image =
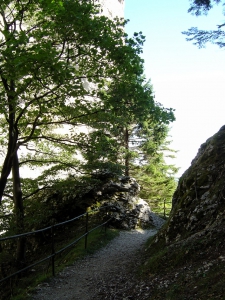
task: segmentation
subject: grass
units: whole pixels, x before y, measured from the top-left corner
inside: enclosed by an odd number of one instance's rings
[[[108,228],[105,232],[105,229],[100,227],[88,234],[87,243],[87,249],[85,249],[85,239],[83,238],[77,243],[59,254],[55,256],[55,271],[56,275],[61,271],[67,266],[71,265],[77,260],[89,254],[93,253],[102,247],[103,247],[119,234],[119,230]],[[4,300],[8,299],[13,300],[20,300],[29,299],[29,295],[33,292],[36,286],[42,282],[47,281],[52,277],[51,263],[50,259],[44,263],[36,266],[32,269],[28,270],[24,276],[16,280],[15,284],[13,284],[13,288],[12,290],[1,294],[0,299]],[[62,240],[61,241],[57,249],[58,250],[63,248],[74,241],[76,239],[70,236],[65,239],[65,233],[62,232],[58,237],[58,241]],[[42,258],[38,257],[41,253],[36,253],[35,262],[46,256],[46,248],[52,246],[48,244],[49,245],[43,245]],[[8,289],[9,287],[8,282],[4,285],[4,289],[7,284]],[[72,227],[70,232],[73,232]]]
[[[205,273],[200,274],[196,275],[195,271],[201,267],[200,263],[191,267],[191,271],[186,270],[186,272],[183,270],[178,268],[164,275],[162,282],[170,281],[170,284],[161,289],[157,288],[152,291],[150,300],[158,299],[163,300],[193,300],[191,299],[202,300],[206,299],[208,300],[225,299],[224,295],[225,291],[224,284],[224,265],[221,266],[217,265],[213,266],[210,270]],[[179,274],[176,279],[174,275],[179,272]]]
[[[184,239],[182,242],[166,245],[164,238],[155,243],[155,237],[151,238],[145,245],[145,251],[143,254],[143,262],[139,269],[139,278],[149,284],[151,294],[149,299],[154,300],[190,300],[194,299],[199,300],[210,299],[208,300],[225,299],[225,286],[224,288],[225,263],[224,230],[221,225],[215,232],[210,231],[206,235],[187,240]]]

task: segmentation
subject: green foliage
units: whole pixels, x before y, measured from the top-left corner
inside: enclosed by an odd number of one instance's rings
[[[144,77],[144,62],[140,56],[145,38],[141,32],[134,34],[133,38],[128,38],[124,31],[124,21],[117,19],[111,20],[99,14],[99,8],[90,1],[68,0],[69,1],[3,0],[0,5],[0,15],[3,21],[0,25],[0,142],[3,161],[1,169],[0,188],[0,197],[11,201],[16,208],[13,213],[19,209],[21,217],[28,216],[30,211],[34,213],[19,227],[28,226],[34,227],[38,224],[44,224],[53,216],[67,207],[67,211],[82,204],[72,201],[88,186],[94,187],[95,183],[92,174],[106,169],[115,174],[128,174],[131,165],[136,161],[146,160],[149,155],[155,155],[167,133],[164,127],[175,120],[173,109],[164,107],[155,101],[152,85]],[[58,196],[51,200],[51,207],[46,205],[45,195],[56,190]],[[26,175],[20,178],[19,169],[28,170]],[[154,172],[146,169],[148,176],[156,176]],[[29,170],[35,171],[34,178],[30,177]],[[13,175],[12,179],[8,179],[12,170]],[[42,216],[44,210],[46,216]]]
[[[155,102],[152,85],[142,76],[135,74],[132,76],[124,74],[123,76],[118,76],[117,80],[110,83],[107,92],[108,93],[100,92],[99,97],[103,100],[106,106],[106,119],[110,121],[110,125],[107,128],[107,123],[103,123],[113,139],[117,141],[117,160],[125,165],[125,174],[129,176],[129,164],[135,159],[140,159],[140,151],[147,153],[149,148],[152,149],[152,144],[159,145],[164,135],[164,126],[175,120],[174,114],[174,110],[165,108],[159,103]],[[142,71],[142,65],[138,66]],[[151,144],[151,147],[146,145]]]
[[[225,25],[224,21],[221,25],[217,25],[217,30],[200,30],[196,27],[189,28],[188,31],[181,32],[187,36],[187,41],[193,41],[193,44],[199,46],[197,47],[201,48],[205,47],[206,43],[210,43],[215,44],[222,48],[225,46],[224,35],[224,31],[223,29]],[[194,0],[191,6],[188,11],[198,16],[202,14],[207,14],[209,10],[213,8],[214,3],[218,4],[223,2],[220,0]],[[223,3],[224,7],[225,3]]]
[[[166,139],[166,135],[161,141],[161,143],[157,144],[147,141],[147,145],[143,145],[148,149],[143,154],[142,159],[133,163],[132,168],[131,174],[135,177],[141,186],[140,197],[148,201],[152,210],[163,215],[168,215],[171,209],[172,205],[172,197],[177,185],[175,175],[178,170],[175,166],[170,164],[166,163],[165,159],[168,155],[170,158],[174,158],[173,153],[177,152],[167,147],[169,143]]]
[[[43,170],[41,182],[41,186],[61,177],[63,172],[74,174],[82,170],[83,165],[78,158],[81,152],[87,152],[91,160],[95,159],[87,148],[95,142],[97,137],[93,133],[91,137],[80,129],[83,125],[89,129],[98,129],[98,118],[107,106],[97,97],[99,85],[103,89],[107,88],[106,83],[115,77],[124,74],[137,74],[142,73],[142,60],[139,56],[144,39],[142,34],[136,34],[133,39],[127,39],[123,29],[125,22],[118,19],[110,20],[104,16],[99,15],[98,7],[93,5],[91,1],[31,1],[5,1],[1,2],[1,17],[3,21],[0,25],[1,38],[0,49],[0,93],[1,101],[0,106],[1,138],[3,161],[1,171],[0,200],[9,186],[8,177],[12,169],[18,169],[12,160],[18,157],[20,166],[26,166]],[[91,148],[101,157],[105,156],[109,147],[111,151],[114,146],[110,140],[101,138]],[[19,192],[14,189],[14,202],[17,203]],[[101,141],[103,150],[97,146]],[[20,181],[17,171],[17,181]],[[86,142],[87,147],[83,151]]]
[[[96,251],[105,246],[113,239],[119,234],[119,231],[114,229],[107,229],[106,232],[101,228],[91,232],[88,236],[88,240],[87,249],[84,248],[84,239],[82,239],[74,246],[60,255],[55,256],[56,273],[58,273],[68,266],[72,265],[77,260],[87,255],[95,253]],[[51,272],[51,268],[45,264],[40,267],[36,266],[35,268],[35,272],[30,272],[24,277],[20,279],[20,284],[13,287],[13,295],[10,296],[10,299],[15,300],[24,299],[28,299],[36,287],[41,283],[48,281],[52,276]],[[74,236],[70,235],[66,236],[64,230],[56,239],[61,241],[60,245],[61,249],[74,241]],[[40,260],[43,256],[44,251],[46,251],[46,245],[42,245],[43,251],[34,255],[33,259]],[[5,299],[4,294],[9,286],[6,286],[3,291],[0,297],[0,299]],[[69,229],[72,232],[76,231],[76,226]],[[51,245],[47,245],[48,248]]]
[[[202,14],[200,13],[202,13],[206,14],[213,6],[213,2],[217,4],[221,2],[221,0],[192,0],[192,3],[188,11],[189,12],[196,14],[197,16]]]

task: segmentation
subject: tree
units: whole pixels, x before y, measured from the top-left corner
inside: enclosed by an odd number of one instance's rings
[[[119,20],[111,21],[105,17],[99,15],[98,7],[92,5],[92,1],[66,0],[43,1],[35,0],[2,0],[0,6],[0,112],[1,136],[0,141],[2,148],[3,161],[1,169],[0,188],[0,203],[3,196],[13,200],[18,232],[23,231],[23,201],[25,188],[21,182],[20,169],[21,165],[40,166],[46,166],[42,176],[43,181],[37,184],[30,194],[42,188],[46,183],[44,179],[47,175],[52,178],[60,175],[61,170],[67,171],[76,168],[77,159],[73,156],[77,149],[77,135],[74,129],[83,124],[88,126],[93,116],[103,109],[100,101],[91,101],[97,94],[97,88],[99,84],[104,84],[106,78],[112,78],[118,74],[126,72],[127,74],[135,72],[142,39],[130,41],[126,41],[126,36],[123,30],[124,22]],[[8,179],[12,171],[12,184]]]
[[[130,58],[136,56],[136,51],[124,43],[124,34],[121,28],[122,23],[115,23],[97,15],[98,11],[87,1],[80,3],[80,1],[40,1],[4,1],[1,5],[1,13],[3,21],[1,31],[2,35],[1,50],[2,57],[0,73],[1,77],[1,95],[2,99],[1,106],[2,144],[9,143],[2,169],[0,197],[1,198],[18,149],[23,146],[27,147],[29,141],[46,141],[70,145],[74,139],[61,139],[55,135],[46,136],[48,129],[67,124],[74,126],[87,121],[87,116],[95,113],[102,107],[95,101],[87,101],[86,96],[95,96],[95,91],[89,91],[84,88],[84,80],[100,84],[104,78],[112,76],[116,73],[133,68]],[[43,143],[36,143],[41,149],[43,154]]]
[[[106,94],[102,94],[99,96],[103,99],[107,98],[108,111],[110,112],[110,116],[106,119],[112,118],[114,119],[110,122],[111,126],[108,130],[113,138],[117,140],[117,159],[124,164],[125,171],[125,175],[129,177],[130,167],[130,163],[134,158],[138,158],[141,145],[147,141],[149,142],[154,140],[155,143],[159,142],[161,133],[159,129],[163,124],[168,124],[174,120],[173,109],[167,109],[155,101],[154,96],[153,89],[149,82],[147,82],[143,75],[143,70],[141,67],[139,72],[131,76],[126,74],[120,77],[115,81],[111,82]],[[134,149],[134,143],[136,146]]]
[[[158,212],[162,213],[162,204],[166,205],[166,208],[171,208],[172,202],[172,196],[175,190],[177,184],[175,179],[175,175],[178,170],[174,165],[166,163],[165,158],[166,157],[174,158],[174,153],[175,151],[169,148],[170,143],[167,139],[168,133],[168,127],[164,125],[163,133],[161,136],[160,142],[156,143],[148,143],[146,151],[142,151],[142,160],[132,164],[131,173],[137,180],[141,186],[140,197],[148,201],[152,209],[157,209]]]
[[[205,47],[205,44],[209,42],[217,45],[221,48],[225,46],[225,30],[224,32],[223,28],[225,25],[225,23],[221,23],[223,24],[217,25],[217,30],[209,30],[211,31],[204,30],[200,30],[196,27],[193,27],[183,32],[182,33],[188,36],[187,41],[194,41],[193,45],[197,45],[200,49],[201,48]],[[202,14],[207,14],[209,10],[213,8],[214,3],[218,4],[222,2],[221,0],[212,0],[214,1],[206,0],[194,0],[191,6],[188,11],[189,12],[194,14],[198,16]],[[224,2],[223,5],[225,4]]]
[[[173,111],[165,109],[154,101],[152,89],[143,79],[143,61],[140,57],[144,40],[142,33],[135,33],[133,38],[128,39],[123,30],[124,22],[119,20],[112,21],[99,14],[98,8],[92,5],[92,1],[66,0],[43,1],[35,0],[3,0],[0,5],[1,24],[0,51],[0,106],[1,142],[3,158],[0,182],[0,200],[5,197],[13,201],[16,233],[22,232],[24,225],[24,213],[23,202],[42,190],[57,184],[62,188],[62,177],[67,175],[69,179],[78,174],[90,175],[94,170],[110,168],[120,173],[123,169],[122,164],[125,164],[125,174],[128,176],[133,153],[129,147],[136,134],[140,136],[139,146],[147,145],[146,141],[158,144],[162,133],[163,125],[174,120]],[[20,171],[24,165],[38,170],[41,174],[35,178],[21,178]],[[22,262],[24,253],[24,241],[20,240],[17,251],[17,260]]]
[[[188,11],[189,12],[194,13],[196,15],[201,15],[202,13],[206,14],[213,6],[213,3],[215,3],[217,4],[221,2],[221,0],[192,0],[192,3]]]

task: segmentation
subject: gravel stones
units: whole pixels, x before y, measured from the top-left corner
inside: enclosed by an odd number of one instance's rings
[[[68,300],[115,299],[148,299],[149,295],[149,288],[143,283],[136,280],[136,270],[138,265],[140,265],[140,250],[148,238],[156,234],[157,229],[144,230],[138,229],[139,230],[121,231],[119,236],[110,242],[106,247],[99,250],[93,255],[86,256],[84,259],[78,261],[72,266],[65,269],[48,283],[43,283],[36,288],[36,293],[32,296],[32,300],[61,300],[63,299]],[[153,218],[158,225],[164,221],[154,214]]]

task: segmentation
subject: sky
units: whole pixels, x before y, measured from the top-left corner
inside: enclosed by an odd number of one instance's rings
[[[125,19],[131,20],[126,26],[126,31],[130,37],[136,32],[142,31],[146,39],[143,49],[143,54],[142,56],[145,61],[145,74],[148,79],[151,79],[155,94],[155,100],[167,108],[171,107],[175,109],[175,113],[176,121],[171,124],[170,129],[171,148],[178,151],[172,163],[181,168],[176,176],[180,177],[189,166],[196,155],[200,145],[217,132],[225,123],[225,48],[221,49],[215,45],[207,44],[206,48],[200,49],[191,42],[186,42],[186,36],[181,33],[192,27],[198,27],[199,29],[212,30],[218,28],[215,26],[222,23],[225,19],[222,6],[216,6],[205,16],[196,17],[187,12],[190,4],[189,0],[163,0],[159,1],[151,0],[125,0]]]

